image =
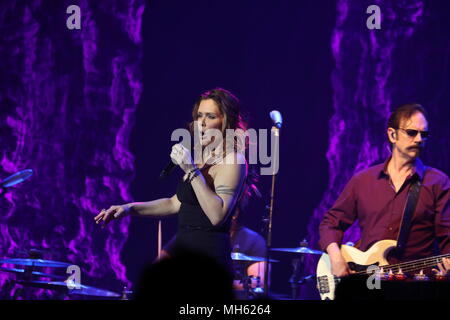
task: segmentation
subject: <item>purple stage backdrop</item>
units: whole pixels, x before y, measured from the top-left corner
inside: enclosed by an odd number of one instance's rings
[[[299,1],[291,5],[260,1],[229,1],[226,5],[209,1],[184,2],[132,0],[26,1],[13,0],[0,4],[0,180],[27,167],[34,170],[34,176],[0,196],[0,257],[24,257],[26,249],[37,248],[45,251],[44,258],[69,262],[81,267],[83,284],[119,291],[136,283],[143,261],[151,261],[156,255],[156,221],[127,218],[101,229],[92,222],[101,208],[136,200],[150,200],[174,191],[173,181],[155,184],[160,169],[168,160],[171,131],[189,120],[190,109],[198,93],[220,85],[238,94],[247,108],[253,128],[271,128],[266,116],[273,106],[287,116],[281,134],[280,172],[277,186],[273,238],[273,246],[296,247],[301,239],[308,238],[311,247],[317,246],[319,222],[354,173],[386,158],[389,152],[384,132],[387,118],[392,107],[417,100],[428,109],[432,136],[424,157],[425,162],[447,173],[450,169],[450,36],[449,5],[447,1],[404,0],[400,1]],[[247,222],[256,231],[270,191],[270,177],[261,177],[260,188],[266,200],[250,204]],[[289,259],[273,267],[272,282],[275,290],[288,292]],[[382,17],[380,30],[366,28],[367,6],[380,5]],[[79,4],[81,11],[81,29],[68,30],[66,7]],[[14,276],[3,271],[0,275],[1,299],[15,294],[5,285]],[[174,219],[164,223],[164,240],[168,240],[175,230]],[[54,298],[54,292],[41,290],[29,293],[32,298]],[[344,241],[357,241],[359,234],[358,227],[351,227]],[[314,273],[316,257],[308,257],[305,273]],[[312,285],[301,293],[304,298],[316,297]],[[43,272],[66,272],[47,268]]]
[[[326,155],[329,163],[329,184],[321,202],[310,219],[308,230],[310,243],[317,243],[318,237],[317,230],[324,213],[330,207],[353,174],[376,163],[384,161],[390,153],[385,132],[386,124],[392,107],[401,103],[420,101],[430,110],[430,125],[434,136],[426,156],[432,160],[432,164],[447,172],[449,168],[449,117],[448,92],[450,76],[448,60],[450,56],[448,40],[450,41],[448,23],[446,29],[435,25],[440,15],[425,5],[424,1],[372,1],[382,7],[382,30],[373,30],[369,32],[363,28],[355,27],[362,22],[354,18],[367,7],[367,2],[341,0],[337,2],[336,26],[333,31],[331,46],[335,63],[335,67],[331,75],[334,113],[329,123],[330,129],[330,144]],[[359,239],[360,229],[355,224],[347,230],[343,241],[355,242]],[[442,63],[443,70],[433,75],[435,59]],[[316,260],[309,258],[308,271],[314,273]],[[431,79],[438,74],[439,81]]]
[[[129,150],[129,138],[135,119],[134,113],[138,105],[142,90],[141,64],[142,60],[141,18],[144,10],[144,1],[78,1],[82,14],[81,30],[69,30],[66,26],[66,9],[74,1],[3,1],[0,10],[1,58],[0,121],[1,134],[0,171],[3,177],[26,168],[34,169],[34,174],[29,180],[10,189],[0,200],[0,257],[18,257],[25,250],[36,248],[50,251],[43,258],[66,261],[81,267],[81,283],[95,285],[98,279],[107,279],[111,288],[117,290],[126,285],[130,286],[120,254],[126,240],[129,219],[125,219],[101,231],[93,222],[93,217],[103,207],[131,200],[130,183],[134,176],[133,154]],[[1,273],[0,286],[5,284],[7,273]],[[46,272],[56,272],[47,268]]]

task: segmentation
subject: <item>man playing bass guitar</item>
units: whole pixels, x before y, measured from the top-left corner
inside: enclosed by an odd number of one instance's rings
[[[390,116],[387,126],[387,137],[391,145],[392,154],[384,163],[370,167],[354,175],[345,187],[331,209],[326,212],[319,228],[320,235],[319,246],[328,253],[331,264],[331,273],[337,277],[343,277],[352,272],[342,254],[340,247],[345,230],[358,220],[361,231],[361,238],[358,245],[359,250],[366,251],[375,243],[384,239],[396,240],[399,234],[403,214],[411,185],[418,179],[421,183],[415,208],[412,214],[404,248],[401,255],[391,257],[390,263],[395,263],[426,258],[434,255],[450,253],[450,180],[446,174],[434,168],[425,166],[418,157],[428,138],[428,124],[426,110],[420,104],[406,104],[397,108]],[[442,258],[437,265],[441,274],[447,273],[450,269],[450,259]]]

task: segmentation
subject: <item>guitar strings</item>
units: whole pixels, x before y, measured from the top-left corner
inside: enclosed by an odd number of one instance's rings
[[[437,264],[434,260],[434,262],[430,262],[421,264],[412,264],[407,266],[401,267],[397,267],[399,266],[393,267],[392,265],[380,266],[385,272],[391,270],[394,272],[398,272],[401,268],[402,272],[408,272],[427,268],[435,266]],[[362,272],[358,272],[355,274],[367,274],[367,271],[360,271]]]
[[[431,258],[427,258],[413,261],[390,265],[380,266],[379,267],[384,269],[385,270],[391,270],[395,269],[399,270],[401,267],[402,273],[403,271],[407,272],[421,269],[429,267],[436,266],[438,262],[439,263],[442,263],[442,258],[450,257],[450,254],[443,254],[445,255],[436,256]],[[367,271],[359,271],[361,272],[357,272],[354,274],[367,274]]]
[[[411,267],[423,265],[424,266],[432,266],[442,262],[442,258],[449,257],[450,257],[450,254],[446,254],[438,256],[437,256],[430,258],[425,258],[420,260],[416,260],[408,262],[383,266],[380,266],[388,269],[399,268],[406,269]]]

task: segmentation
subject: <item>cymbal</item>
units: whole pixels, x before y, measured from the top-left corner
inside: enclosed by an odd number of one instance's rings
[[[231,255],[232,260],[237,261],[247,261],[262,262],[266,260],[264,257],[249,256],[242,253],[236,252],[232,252]],[[279,262],[278,260],[270,259],[269,262]]]
[[[272,248],[269,250],[273,251],[288,252],[292,253],[309,254],[315,254],[320,255],[324,253],[324,252],[316,250],[311,249],[307,247],[299,247],[295,248]]]
[[[4,263],[20,265],[26,266],[45,267],[58,267],[65,268],[72,265],[68,263],[49,260],[37,259],[11,258],[13,259],[0,259],[0,263]]]
[[[4,179],[4,180],[0,182],[0,187],[4,187],[7,188],[15,185],[22,182],[27,179],[33,174],[33,170],[31,169],[27,169],[20,171]]]
[[[34,271],[33,270],[32,275],[39,277],[44,277],[49,278],[58,279],[62,280],[67,278],[68,277],[64,276],[49,274],[36,271]],[[0,271],[10,272],[13,273],[20,274],[24,274],[26,270],[22,269],[10,268],[6,268],[0,267]]]
[[[47,289],[54,290],[62,290],[67,291],[68,294],[82,295],[102,297],[114,297],[116,298],[121,297],[121,294],[114,292],[90,286],[82,285],[81,284],[79,289],[76,288],[72,289],[69,288],[69,282],[58,282],[36,281],[18,281],[21,285]],[[75,288],[76,285],[73,281],[72,284]]]

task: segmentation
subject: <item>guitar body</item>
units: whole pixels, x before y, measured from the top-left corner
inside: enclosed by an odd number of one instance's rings
[[[349,268],[354,271],[365,271],[371,265],[381,266],[388,265],[387,257],[390,251],[396,247],[397,241],[393,240],[382,240],[377,242],[368,250],[364,252],[357,249],[351,246],[345,245],[341,245],[341,252],[345,261],[349,264]],[[317,274],[317,287],[322,300],[334,300],[334,293],[337,282],[340,280],[334,276],[331,271],[331,262],[328,254],[323,254],[318,262],[316,274]]]

